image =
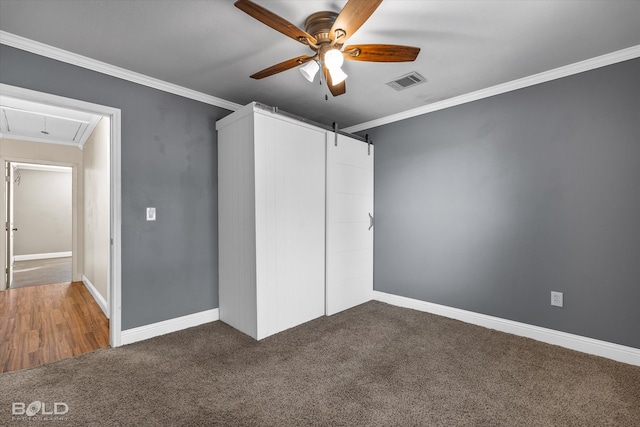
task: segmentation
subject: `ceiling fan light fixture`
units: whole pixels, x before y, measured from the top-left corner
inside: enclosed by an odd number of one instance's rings
[[[279,63],[251,75],[252,79],[260,79],[303,65],[301,72],[306,79],[312,82],[317,72],[315,64],[304,65],[309,61],[316,60],[317,65],[323,69],[322,77],[329,85],[330,92],[334,97],[346,93],[345,81],[347,74],[341,69],[344,59],[369,62],[409,62],[415,60],[420,50],[416,47],[386,44],[367,44],[344,46],[346,41],[371,17],[383,0],[348,0],[340,12],[322,11],[309,15],[305,21],[305,31],[280,16],[250,0],[235,0],[235,6],[250,16],[286,36],[311,48],[315,52],[313,57],[305,55]]]
[[[334,48],[329,50],[324,53],[324,63],[331,77],[331,82],[334,86],[343,82],[348,76],[341,68],[343,64],[344,60],[343,53],[339,50]]]
[[[336,49],[332,49],[327,51],[324,55],[324,62],[326,66],[329,70],[339,69],[343,65],[344,59],[342,52]]]
[[[334,86],[343,82],[348,76],[340,67],[336,67],[338,68],[328,68],[328,71],[331,77],[331,82]]]
[[[299,69],[301,74],[310,82],[314,82],[313,81],[320,67],[316,60],[312,60]]]

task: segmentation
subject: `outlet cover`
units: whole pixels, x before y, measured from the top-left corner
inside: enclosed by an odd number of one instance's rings
[[[563,307],[563,293],[561,292],[551,291],[551,304],[552,306]]]

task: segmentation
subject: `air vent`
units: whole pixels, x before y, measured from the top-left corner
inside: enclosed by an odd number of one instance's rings
[[[391,87],[397,91],[401,91],[411,87],[427,81],[423,76],[416,72],[411,72],[411,73],[401,76],[385,84]]]

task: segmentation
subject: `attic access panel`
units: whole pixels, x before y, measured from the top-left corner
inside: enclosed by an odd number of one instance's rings
[[[88,123],[75,120],[46,115],[3,107],[2,110],[2,125],[1,129],[3,134],[18,134],[24,136],[28,136],[74,142],[78,136],[82,134],[87,127]]]
[[[0,136],[20,140],[27,140],[77,146],[81,148],[93,131],[102,117],[94,114],[18,99],[2,96],[0,100]]]

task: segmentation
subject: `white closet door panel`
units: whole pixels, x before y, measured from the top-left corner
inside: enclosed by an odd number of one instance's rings
[[[334,195],[332,211],[333,218],[337,223],[360,222],[369,222],[369,218],[368,213],[374,213],[370,211],[372,198],[371,195],[360,195],[349,193],[340,193]]]
[[[325,177],[325,132],[256,114],[255,123],[256,144],[255,149],[256,177],[256,238],[258,321],[258,340],[265,337],[324,315],[324,255],[325,201],[324,197]]]
[[[373,215],[373,145],[369,156],[367,144],[339,134],[338,145],[334,144],[335,134],[327,133],[327,223],[326,240],[327,244],[326,259],[326,314],[331,315],[370,300],[373,296],[373,229],[369,230],[370,223],[369,214]]]
[[[353,161],[351,162],[347,159],[338,160],[331,171],[334,176],[331,178],[340,183],[340,194],[373,197],[373,188],[372,184],[373,176],[373,170],[362,164],[362,159],[359,159],[360,156],[367,156],[366,143],[356,140],[345,139],[354,143],[360,144],[360,148],[364,148],[364,150],[349,150],[348,148],[341,152],[341,146],[335,147],[331,149],[340,155],[352,157]]]
[[[363,251],[371,251],[371,237],[372,231],[367,230],[371,222],[367,219],[363,221],[354,221],[342,222],[336,221],[333,225],[331,246],[330,248],[332,252],[339,253],[358,250]],[[366,210],[367,214],[371,210]]]
[[[368,251],[363,249],[347,251],[342,251],[340,257],[337,257],[334,266],[342,272],[340,280],[347,280],[369,278],[371,273],[367,271],[371,265],[370,258]]]
[[[220,130],[218,142],[218,190],[219,276],[219,300],[220,320],[255,338],[256,334],[255,257],[254,174],[253,156],[253,127],[250,115]]]

